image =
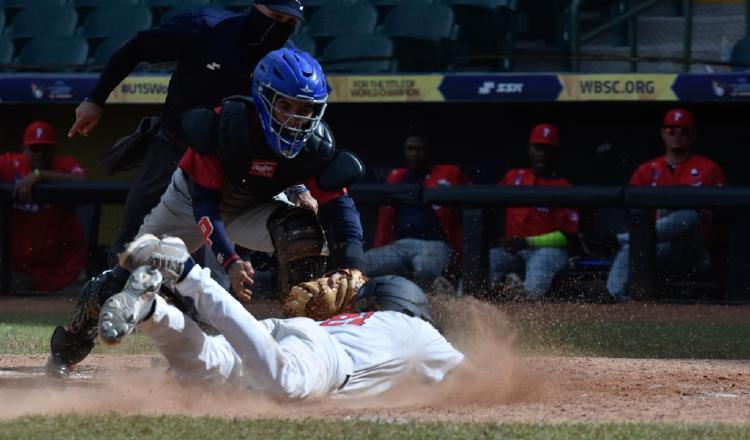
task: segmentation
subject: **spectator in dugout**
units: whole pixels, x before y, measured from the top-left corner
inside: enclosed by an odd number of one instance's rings
[[[506,210],[505,233],[499,247],[491,248],[489,255],[489,282],[491,290],[497,292],[504,291],[512,296],[534,300],[541,299],[547,294],[555,276],[568,262],[568,247],[576,238],[578,226],[578,214],[576,210],[564,208],[530,207],[508,207]],[[512,169],[506,173],[498,185],[509,186],[570,186],[569,182],[557,174],[557,166],[560,146],[558,128],[549,124],[537,124],[531,131],[527,152],[531,167]],[[521,283],[519,273],[525,277]]]
[[[37,183],[46,181],[85,180],[85,171],[75,158],[57,154],[56,137],[53,129],[47,122],[35,121],[26,128],[23,138],[23,151],[19,153],[7,153],[0,155],[0,181],[14,183],[13,195],[15,200],[11,222],[11,251],[12,271],[24,275],[18,278],[27,278],[33,291],[53,292],[60,290],[78,278],[86,263],[86,246],[84,232],[73,205],[51,204],[38,204],[33,201],[32,190]]]
[[[460,214],[457,210],[446,207],[431,205],[406,205],[402,206],[384,206],[380,208],[373,248],[364,253],[363,267],[366,274],[370,277],[393,274],[406,276],[426,288],[430,288],[435,280],[442,276],[461,248],[461,237]],[[433,164],[433,147],[428,132],[422,127],[413,126],[408,129],[404,144],[404,155],[407,168],[397,168],[392,171],[385,182],[392,184],[406,183],[411,184],[420,184],[426,188],[432,188],[442,185],[460,185],[467,184],[468,180],[457,165]]]
[[[693,115],[686,110],[677,108],[666,113],[660,133],[665,147],[665,155],[650,160],[640,165],[630,179],[630,185],[639,186],[722,186],[727,183],[722,169],[712,160],[694,153],[694,145],[696,137],[696,129]],[[656,256],[658,267],[673,273],[686,274],[707,272],[710,268],[710,255],[705,245],[713,243],[713,234],[710,226],[712,218],[712,211],[687,209],[671,210],[660,209],[657,213],[655,228],[657,245]],[[608,276],[607,285],[608,292],[615,301],[627,301],[631,297],[628,291],[629,271],[629,233],[617,234],[617,239],[621,247],[614,260]]]

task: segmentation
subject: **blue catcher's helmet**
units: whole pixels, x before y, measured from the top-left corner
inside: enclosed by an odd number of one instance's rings
[[[312,56],[302,51],[285,47],[271,52],[261,59],[254,72],[252,96],[261,121],[266,141],[274,152],[286,158],[293,158],[301,151],[306,141],[320,122],[325,110],[328,93],[328,86],[321,66]],[[308,103],[302,114],[289,113],[278,106],[280,99],[292,100],[298,103]]]

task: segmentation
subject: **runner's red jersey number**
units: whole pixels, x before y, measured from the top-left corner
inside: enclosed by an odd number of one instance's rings
[[[374,312],[366,312],[362,313],[350,313],[338,315],[328,319],[320,323],[321,326],[334,326],[355,325],[362,326],[369,317],[373,316]]]

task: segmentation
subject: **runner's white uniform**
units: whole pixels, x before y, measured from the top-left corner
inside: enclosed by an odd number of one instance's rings
[[[181,312],[157,295],[155,312],[152,317],[138,325],[138,329],[149,337],[160,352],[167,358],[174,374],[183,379],[215,381],[235,386],[245,386],[294,399],[331,394],[338,396],[366,396],[384,392],[402,379],[416,375],[431,381],[441,381],[446,373],[462,362],[463,356],[431,325],[425,321],[397,312],[386,311],[341,315],[322,322],[304,318],[257,320],[234,298],[210,277],[210,272],[196,265],[176,287],[180,293],[194,299],[198,312],[222,333],[218,336],[209,336]]]

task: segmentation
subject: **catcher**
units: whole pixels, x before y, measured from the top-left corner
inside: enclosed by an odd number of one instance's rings
[[[322,227],[311,211],[292,205],[282,191],[313,179],[322,191],[333,191],[347,186],[360,177],[364,169],[357,156],[336,149],[331,130],[322,120],[328,97],[328,86],[321,65],[307,53],[289,49],[282,49],[268,53],[259,63],[253,77],[252,96],[228,97],[219,110],[197,108],[185,114],[182,121],[185,138],[190,144],[160,202],[145,219],[137,235],[172,235],[180,237],[191,252],[205,245],[209,247],[228,274],[235,296],[249,300],[254,272],[252,265],[238,256],[235,245],[262,252],[275,252],[280,297],[284,297],[293,285],[319,277],[323,272],[328,248]],[[70,367],[84,359],[93,348],[100,307],[109,297],[122,289],[129,276],[128,270],[118,265],[94,279],[84,288],[69,328],[58,326],[52,337],[48,373],[61,376],[70,372]],[[338,215],[345,216],[345,209],[337,209]]]
[[[104,341],[111,344],[118,343],[137,327],[168,360],[171,373],[180,379],[233,387],[247,387],[283,399],[299,399],[329,395],[336,397],[365,396],[382,393],[405,379],[422,378],[429,382],[440,382],[448,372],[461,363],[464,357],[433,327],[429,302],[419,287],[404,278],[393,276],[376,277],[365,283],[349,301],[352,313],[341,314],[320,322],[305,318],[258,320],[210,277],[210,273],[192,261],[182,240],[175,237],[159,239],[151,234],[137,238],[120,256],[120,265],[133,272],[124,290],[110,298],[103,306],[99,322],[99,333]],[[193,300],[200,314],[215,325],[221,334],[210,337],[181,312],[156,295],[162,282]],[[349,275],[341,274],[338,280],[346,279],[348,288]],[[333,288],[323,281],[325,288]]]

